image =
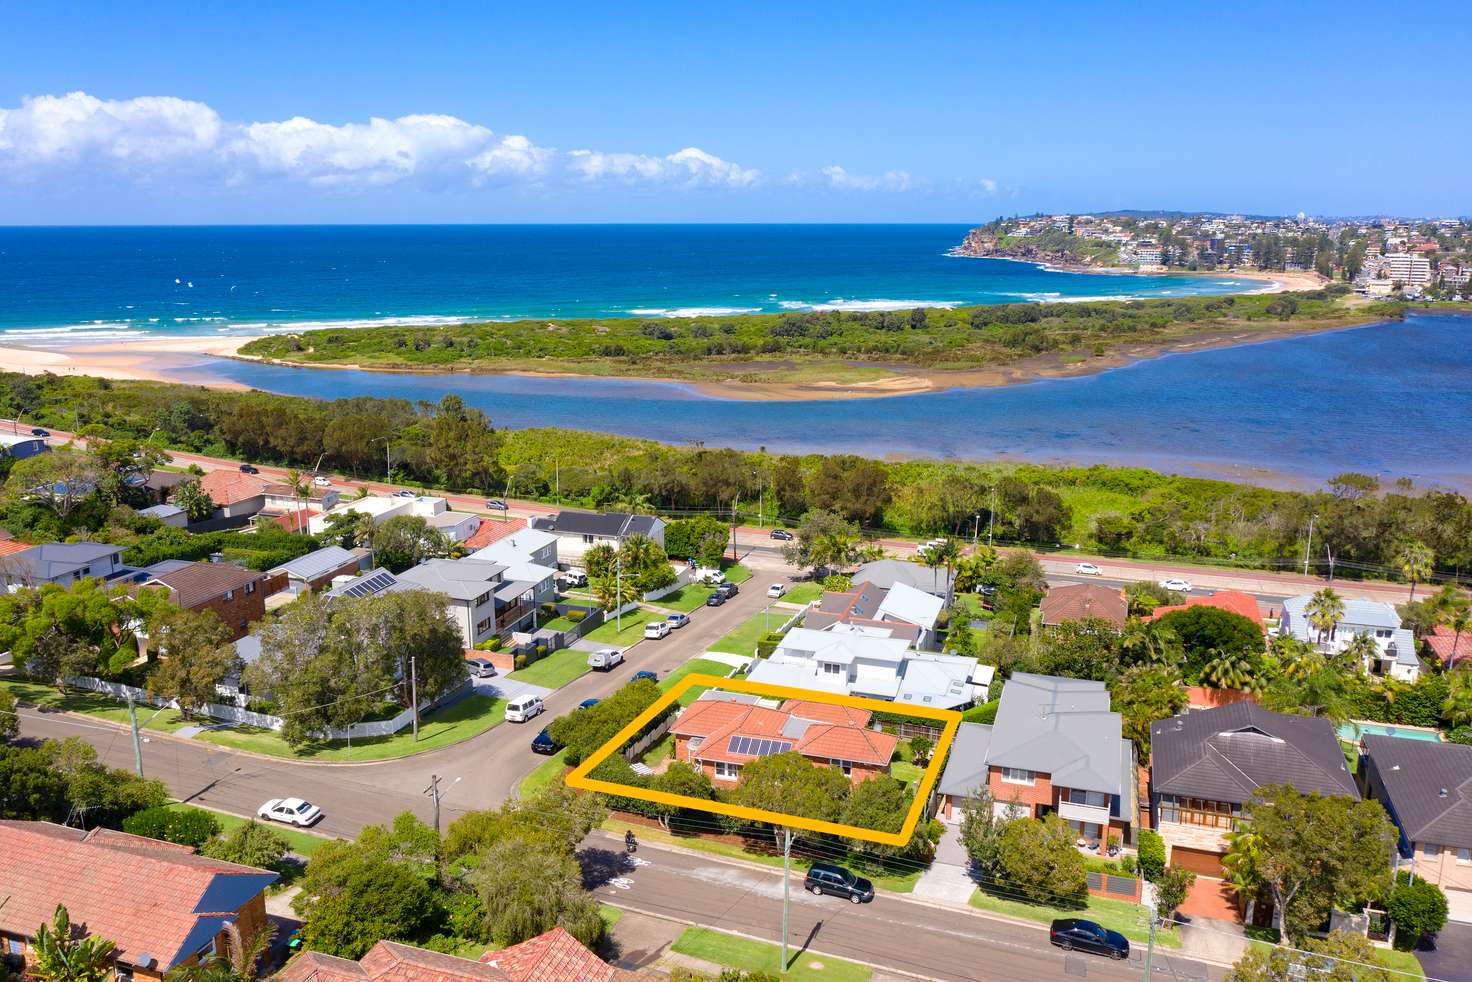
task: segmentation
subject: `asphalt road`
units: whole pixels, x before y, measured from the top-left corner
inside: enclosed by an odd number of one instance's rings
[[[505,800],[522,778],[545,759],[530,751],[530,741],[544,724],[589,698],[606,698],[639,670],[655,671],[661,676],[704,652],[710,644],[768,605],[765,586],[779,577],[763,569],[735,598],[718,608],[699,608],[691,614],[691,623],[661,640],[641,641],[628,650],[625,663],[609,673],[589,672],[546,697],[547,713],[528,724],[503,723],[464,743],[405,758],[374,763],[334,764],[298,762],[233,752],[201,741],[146,732],[142,747],[145,774],[165,781],[178,799],[249,816],[268,798],[298,796],[319,805],[325,814],[316,831],[351,838],[363,825],[383,822],[408,809],[429,821],[433,806],[424,792],[434,774],[453,784],[442,796],[442,820],[447,823],[466,810],[493,807]],[[28,709],[21,711],[21,736],[35,739],[80,736],[94,745],[108,764],[132,770],[134,761],[129,730],[90,718]]]
[[[1048,944],[1046,926],[999,920],[893,894],[881,894],[871,904],[857,905],[832,897],[814,897],[804,892],[800,875],[793,875],[788,940],[793,949],[863,962],[885,969],[939,980],[1056,979],[1064,975],[1122,981],[1141,978],[1143,950],[1136,945],[1128,961],[1114,962],[1100,956],[1064,953]],[[770,871],[642,844],[629,862],[620,839],[595,831],[580,849],[586,883],[606,904],[780,943],[782,898],[782,871]],[[1222,970],[1157,948],[1151,974],[1162,979],[1216,982]]]

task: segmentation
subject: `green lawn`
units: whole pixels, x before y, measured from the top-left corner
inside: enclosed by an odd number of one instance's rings
[[[62,696],[54,687],[18,680],[0,680],[0,687],[9,690],[21,702],[58,711],[81,713],[125,725],[129,723],[129,712],[126,704],[104,694],[88,692],[70,691]],[[140,704],[137,708],[139,728],[170,733],[186,725],[197,725],[183,719],[178,711]]]
[[[636,834],[639,839],[676,846],[714,855],[737,859],[779,869],[784,865],[782,856],[748,850],[737,844],[691,836],[673,835],[656,828],[640,827]],[[886,874],[855,868],[856,872],[871,880],[876,888],[897,893],[911,893],[922,871],[917,869],[903,874]],[[602,830],[621,837],[629,826],[611,817],[602,824]],[[791,862],[794,875],[805,874],[813,859],[794,855]],[[853,862],[840,859],[834,860],[854,868]],[[794,889],[801,889],[801,883],[794,883]]]
[[[644,609],[639,609],[622,616],[623,631],[617,630],[615,619],[611,618],[583,638],[598,644],[626,648],[643,639],[643,625],[649,621],[663,618],[663,616]]]
[[[712,644],[710,650],[740,655],[747,658],[755,657],[756,646],[762,635],[768,632],[769,624],[773,630],[786,620],[785,612],[775,611],[769,614],[764,612],[754,615],[733,631]]]
[[[723,561],[721,569],[728,581],[738,584],[744,583],[754,575],[751,570],[740,563],[728,564]]]
[[[674,753],[675,738],[673,734],[667,734],[660,741],[645,751],[640,758],[640,762],[654,768],[665,759],[673,757]]]
[[[278,823],[261,823],[287,841],[291,851],[305,858],[310,858],[315,851],[324,844],[331,841],[333,837],[292,828]],[[180,811],[196,810],[209,812],[215,817],[224,832],[228,832],[237,827],[246,824],[247,819],[234,815],[199,806],[181,802],[174,802],[167,805],[168,809]]]
[[[589,671],[588,662],[589,653],[575,648],[564,648],[545,657],[522,669],[511,672],[507,677],[513,680],[554,689],[564,686]]]
[[[786,602],[801,605],[806,604],[821,597],[824,591],[819,583],[811,581],[806,581],[790,587],[781,599]]]
[[[924,772],[924,768],[907,761],[898,761],[892,763],[890,768],[891,774],[895,779],[912,787],[916,787]]]
[[[713,588],[698,584],[688,584],[673,592],[649,603],[655,606],[688,613],[704,605],[709,596],[714,592]]]
[[[732,669],[731,665],[709,659],[695,658],[681,665],[660,681],[659,685],[662,691],[670,691],[681,679],[690,674],[707,674],[725,677]],[[688,706],[703,692],[709,687],[703,686],[693,686],[678,698],[681,706]]]
[[[523,800],[530,799],[547,786],[560,779],[567,767],[565,760],[565,751],[560,751],[550,757],[522,779],[517,789],[517,796]]]
[[[600,918],[603,922],[606,931],[611,931],[619,922],[624,914],[621,909],[605,904],[600,904],[598,908],[598,913]]]
[[[554,618],[546,622],[541,626],[545,629],[562,632],[567,632],[571,630],[575,627],[575,623],[567,616],[563,615]]]
[[[1393,971],[1403,973],[1410,978],[1426,978],[1425,972],[1413,952],[1376,948],[1377,961]]]
[[[781,945],[752,940],[702,927],[689,927],[672,944],[672,951],[723,966],[751,972],[779,973],[781,969]],[[789,957],[796,957],[784,978],[804,982],[816,982],[820,980],[838,980],[842,982],[865,982],[871,978],[871,971],[867,967],[838,959],[805,953],[798,955],[795,946],[790,949]]]
[[[1132,941],[1148,941],[1147,913],[1143,907],[1131,902],[1089,896],[1086,909],[1074,910],[1034,904],[995,895],[978,889],[971,897],[970,905],[979,909],[1045,923],[1061,917],[1085,916],[1106,928],[1117,931]],[[1156,942],[1162,946],[1175,948],[1181,945],[1178,933],[1175,929],[1157,929]]]
[[[275,756],[326,761],[367,761],[394,758],[458,743],[480,734],[503,721],[505,701],[481,694],[475,694],[421,718],[419,741],[414,742],[411,727],[387,737],[354,740],[350,747],[346,741],[312,744],[292,749],[277,732],[247,728],[204,731],[198,738],[223,746]]]

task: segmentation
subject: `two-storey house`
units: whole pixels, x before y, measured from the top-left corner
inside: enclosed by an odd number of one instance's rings
[[[1227,833],[1235,830],[1244,806],[1263,785],[1289,784],[1302,793],[1343,794],[1359,799],[1359,794],[1345,761],[1333,726],[1326,719],[1273,713],[1248,700],[1213,709],[1191,712],[1151,724],[1150,805],[1154,826],[1166,843],[1168,865],[1184,867],[1206,877],[1222,878]]]
[[[530,528],[554,534],[558,540],[557,552],[562,562],[577,564],[588,550],[598,545],[606,545],[616,549],[631,535],[644,534],[663,547],[666,523],[656,516],[614,512],[602,513],[568,510],[564,510],[555,515],[532,518]]]
[[[1374,640],[1377,653],[1366,657],[1363,669],[1371,675],[1392,677],[1404,681],[1415,681],[1419,676],[1421,668],[1413,631],[1404,627],[1395,607],[1389,603],[1355,598],[1342,598],[1345,613],[1328,632],[1321,631],[1310,621],[1308,611],[1313,595],[1304,594],[1284,601],[1279,624],[1279,633],[1318,646],[1321,651],[1339,654],[1358,636],[1368,636]]]
[[[50,583],[66,586],[85,578],[110,580],[134,571],[119,559],[126,547],[92,542],[50,543],[27,548],[0,558],[0,583],[12,590],[29,587],[34,588]]]
[[[804,625],[815,630],[850,628],[856,633],[904,639],[910,647],[920,651],[935,650],[936,626],[945,603],[941,598],[901,582],[882,589],[869,581],[855,582],[849,591],[827,591],[805,617]]]
[[[431,559],[397,575],[379,567],[338,585],[324,595],[329,601],[341,598],[368,596],[392,590],[421,589],[440,594],[446,598],[447,609],[461,634],[464,647],[471,648],[494,637],[504,638],[514,631],[528,630],[534,622],[539,598],[549,597],[553,588],[553,570],[528,564],[514,567],[471,559]]]
[[[942,817],[957,821],[969,795],[981,789],[989,790],[997,814],[1008,817],[1039,817],[1056,813],[1075,830],[1082,846],[1107,852],[1110,836],[1117,837],[1122,845],[1132,844],[1136,805],[1134,744],[1122,737],[1121,717],[1110,710],[1110,695],[1103,682],[1017,673],[1005,683],[994,725],[962,724],[940,783]]]
[[[1450,919],[1472,923],[1472,746],[1376,735],[1364,736],[1361,774],[1367,796],[1381,803],[1399,830],[1397,866],[1441,887],[1447,897]]]

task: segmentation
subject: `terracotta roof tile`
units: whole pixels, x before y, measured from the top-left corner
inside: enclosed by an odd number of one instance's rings
[[[1456,633],[1445,625],[1438,625],[1431,634],[1424,638],[1425,645],[1441,662],[1445,668],[1450,669],[1458,663],[1472,659],[1472,632],[1464,632],[1458,637]]]
[[[187,609],[192,609],[229,591],[243,589],[250,584],[259,582],[267,578],[263,573],[245,569],[228,563],[215,563],[195,562],[181,568],[154,576],[144,587],[157,582],[167,586],[174,592],[176,604]]]
[[[1144,618],[1145,621],[1153,621],[1169,613],[1198,606],[1214,607],[1244,616],[1253,621],[1266,633],[1266,627],[1256,599],[1245,592],[1234,590],[1223,590],[1204,597],[1190,596],[1183,604],[1160,606]]]
[[[225,920],[234,919],[242,907],[278,877],[273,872],[232,864],[172,848],[168,845],[112,831],[90,833],[49,823],[0,820],[0,856],[4,856],[6,902],[0,909],[0,931],[31,938],[41,924],[49,922],[58,903],[67,907],[73,923],[117,944],[119,959],[131,963],[146,951],[165,971],[211,939]]]
[[[30,549],[32,545],[11,539],[0,540],[0,557],[11,555]]]
[[[498,952],[488,952],[481,960],[500,969],[515,982],[570,982],[574,980],[593,982],[608,982],[615,970],[559,926],[541,935]]]
[[[883,768],[888,765],[899,740],[897,735],[845,725],[820,724],[809,727],[794,749],[808,757],[839,759]]]
[[[1091,584],[1077,584],[1051,588],[1041,603],[1042,621],[1046,626],[1090,618],[1102,619],[1122,628],[1127,620],[1128,605],[1122,590]]]
[[[226,469],[209,470],[199,479],[201,487],[218,506],[232,505],[248,499],[262,495],[268,483],[256,476]]]
[[[864,709],[808,700],[788,700],[782,706],[782,710],[799,718],[818,722],[846,724],[866,728],[872,719],[872,713]]]
[[[488,546],[510,535],[527,527],[527,521],[523,518],[517,518],[507,521],[483,521],[478,529],[464,542],[464,547],[471,551]]]

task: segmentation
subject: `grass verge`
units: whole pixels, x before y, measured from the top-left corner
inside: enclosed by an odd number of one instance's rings
[[[740,563],[723,563],[721,569],[728,581],[740,585],[751,579],[753,575],[752,570]]]
[[[539,765],[522,779],[516,790],[517,797],[523,800],[531,799],[544,788],[558,780],[567,768],[565,760],[565,750],[560,750]]]
[[[565,648],[548,655],[525,668],[513,671],[507,677],[513,680],[554,689],[560,688],[590,671],[587,662],[589,653],[575,648]]]
[[[675,952],[730,968],[751,972],[781,973],[781,948],[777,945],[753,940],[703,927],[689,927],[671,945]],[[821,979],[842,982],[867,982],[872,974],[869,968],[852,962],[806,953],[796,954],[784,978],[804,982],[816,982]]]
[[[707,674],[725,677],[732,669],[732,666],[710,659],[695,658],[681,665],[660,681],[659,686],[662,691],[670,691],[681,679],[690,674]],[[683,706],[687,706],[694,702],[708,687],[704,686],[693,686],[682,695],[678,701]]]
[[[714,592],[712,588],[696,584],[688,584],[673,592],[650,603],[657,607],[688,613],[704,605],[709,596]]]
[[[623,615],[622,620],[622,630],[618,629],[617,622],[613,617],[583,637],[587,640],[602,645],[626,648],[643,639],[643,625],[652,620],[663,619],[663,615],[659,615],[647,610],[640,609]]]
[[[316,850],[326,843],[333,840],[333,837],[284,826],[278,823],[261,822],[263,826],[268,828],[286,841],[291,851],[305,858],[310,858]],[[188,811],[192,810],[208,812],[217,820],[223,832],[228,832],[247,823],[248,819],[201,806],[180,802],[172,802],[165,807],[175,811]]]
[[[774,628],[785,620],[787,616],[784,612],[774,612],[769,615],[766,611],[754,615],[730,633],[719,639],[710,646],[710,650],[740,655],[749,658],[754,657],[757,643],[770,625]]]
[[[0,682],[0,687],[11,692],[19,702],[55,711],[80,713],[125,725],[129,723],[129,712],[127,706],[112,697],[99,693],[72,691],[62,694],[53,687],[27,681],[7,679]],[[159,708],[147,705],[138,705],[137,712],[140,729],[171,733],[187,725],[199,725],[183,719],[178,710]]]
[[[1144,942],[1149,938],[1145,909],[1134,903],[1089,896],[1085,909],[1065,909],[1006,898],[978,889],[971,896],[970,905],[978,909],[1044,923],[1063,917],[1086,917],[1109,929],[1117,931],[1132,941]],[[1162,929],[1156,931],[1156,941],[1160,946],[1178,948],[1181,944],[1178,931],[1174,928]]]
[[[415,742],[410,728],[388,737],[357,739],[349,746],[346,741],[310,744],[297,748],[291,748],[277,732],[250,728],[211,730],[201,733],[197,738],[226,747],[286,758],[321,761],[368,761],[394,758],[451,745],[474,737],[503,722],[505,701],[481,694],[474,694],[452,705],[421,718],[419,741]]]
[[[819,583],[808,581],[790,587],[781,599],[786,602],[799,605],[803,605],[820,598],[823,592],[823,587]]]

